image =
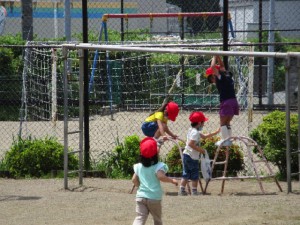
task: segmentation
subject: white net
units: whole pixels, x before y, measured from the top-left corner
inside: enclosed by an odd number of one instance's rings
[[[199,55],[188,55],[153,53],[137,52],[101,52],[97,50],[89,52],[89,96],[92,114],[96,114],[102,109],[106,111],[116,109],[148,109],[157,108],[167,95],[185,108],[218,108],[219,100],[216,88],[208,83],[204,75],[206,69],[210,64],[211,56]],[[63,95],[63,62],[61,49],[57,49],[38,43],[29,43],[37,46],[26,49],[23,74],[24,78],[23,92],[24,104],[22,116],[27,120],[35,120],[54,121],[62,115]],[[247,108],[249,100],[249,82],[252,82],[253,64],[251,57],[243,57],[235,56],[229,58],[229,68],[234,75],[237,97],[242,108]],[[75,109],[78,105],[79,60],[77,52],[72,50],[68,55],[69,104],[74,108],[72,117],[78,117],[78,110]],[[197,46],[193,43],[185,44],[189,49],[202,50],[219,50],[221,44],[216,42],[206,43]],[[240,47],[239,50],[250,51],[250,47]],[[163,42],[156,42],[156,46],[164,46]],[[172,46],[179,46],[175,42]],[[148,41],[147,46],[152,46]]]

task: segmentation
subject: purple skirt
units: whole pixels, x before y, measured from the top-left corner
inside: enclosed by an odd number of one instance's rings
[[[220,116],[230,116],[239,115],[239,106],[236,98],[230,98],[232,99],[228,99],[221,102],[220,106],[220,110],[219,112]]]

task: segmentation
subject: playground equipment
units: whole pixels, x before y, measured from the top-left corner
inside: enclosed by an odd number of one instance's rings
[[[220,177],[214,177],[207,181],[205,186],[204,193],[206,193],[208,185],[210,181],[217,180],[222,180],[221,193],[223,195],[226,180],[241,179],[256,179],[263,194],[265,194],[265,191],[262,185],[262,179],[273,178],[280,192],[282,192],[282,188],[276,178],[274,173],[271,168],[263,153],[262,149],[260,147],[255,141],[250,138],[241,136],[232,137],[228,138],[221,143],[218,147],[216,151],[215,156],[212,162],[212,173],[216,165],[224,165],[223,175]],[[223,146],[226,140],[232,141],[238,141],[245,146],[246,159],[247,157],[246,163],[248,163],[248,168],[252,168],[254,171],[247,171],[253,174],[253,175],[230,177],[227,176],[228,165],[228,161],[230,152],[229,146]],[[218,155],[220,150],[225,147],[226,149],[225,161],[217,162]],[[260,163],[264,163],[268,171],[263,172],[259,170],[258,165]],[[256,149],[259,155],[259,159],[254,159],[254,149]],[[268,173],[265,175],[262,173]]]

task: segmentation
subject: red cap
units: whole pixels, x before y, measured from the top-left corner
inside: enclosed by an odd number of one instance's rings
[[[145,137],[140,143],[140,153],[143,157],[148,158],[150,158],[154,156],[158,153],[157,147],[157,143],[154,139],[150,137]]]
[[[213,74],[214,74],[213,68],[211,67],[209,67],[206,71],[205,76],[207,77]],[[218,70],[220,70],[220,66],[219,65],[215,65],[215,68]]]
[[[199,123],[201,122],[208,121],[208,117],[207,119],[204,114],[202,113],[204,112],[198,111],[196,112],[192,112],[189,117],[189,120],[193,123]]]
[[[178,105],[174,102],[169,102],[166,107],[166,112],[167,110],[168,117],[171,121],[175,121],[177,116],[178,116],[179,110],[179,109]]]

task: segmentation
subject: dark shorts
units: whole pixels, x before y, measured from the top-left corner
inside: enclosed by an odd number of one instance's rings
[[[156,130],[157,132],[158,126],[157,122],[143,122],[142,126],[142,130],[145,136],[152,137],[154,137]]]
[[[187,180],[198,180],[199,178],[199,160],[195,160],[190,157],[189,155],[185,154],[183,154],[183,163],[184,167],[183,170],[182,177]]]
[[[221,115],[219,116],[230,116],[239,115],[239,106],[236,98],[231,98],[233,99],[228,99],[221,102],[219,114]]]

